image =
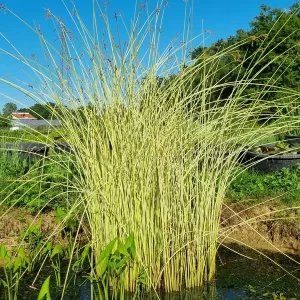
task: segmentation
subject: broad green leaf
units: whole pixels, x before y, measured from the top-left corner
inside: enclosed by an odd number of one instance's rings
[[[72,267],[73,270],[76,270],[76,268],[81,267],[84,263],[90,252],[90,249],[91,247],[89,242],[84,248],[84,249],[81,254],[79,259],[75,261],[75,262]]]
[[[52,246],[52,242],[48,242],[44,248],[43,249],[42,253],[45,254],[48,252],[51,252]]]
[[[5,246],[2,244],[1,243],[0,250],[0,258],[6,258],[7,254],[7,252]]]
[[[132,259],[135,259],[136,255],[136,248],[135,244],[134,235],[132,232],[127,239],[125,243],[125,246],[130,253],[132,257]]]
[[[48,277],[47,277],[43,284],[39,293],[38,298],[37,300],[43,300],[46,295],[46,297],[47,300],[51,300],[50,291],[50,278],[52,276],[50,276]]]
[[[7,282],[2,279],[1,280],[1,281],[4,286],[4,287],[8,288],[9,287],[7,283]]]
[[[98,277],[104,276],[102,275],[106,272],[109,261],[109,257],[105,257],[102,261],[98,261],[100,262],[96,265],[96,273]]]
[[[109,243],[104,249],[101,253],[99,257],[99,261],[101,261],[106,258],[108,258],[111,254],[114,247],[117,242],[118,238],[113,239],[110,243],[109,241]]]
[[[61,221],[66,215],[66,212],[60,207],[58,207],[55,212],[55,218],[56,216],[55,220],[57,223]]]
[[[18,256],[14,263],[14,270],[13,271],[15,272],[20,268],[22,267],[22,259],[19,257]]]
[[[143,269],[140,273],[138,278],[138,282],[144,285],[147,285],[148,283],[148,276],[146,272],[147,271]]]
[[[21,246],[18,251],[18,257],[23,258],[21,259],[25,259],[26,255],[25,250],[23,246]]]
[[[51,258],[52,258],[56,255],[62,256],[63,254],[63,249],[61,245],[60,244],[56,244],[53,250],[52,249]]]
[[[116,268],[117,264],[116,261],[110,261],[109,265],[111,272],[114,272]]]
[[[247,286],[249,287],[249,291],[253,293],[256,293],[256,291],[252,285]]]
[[[81,265],[81,260],[79,259],[77,260],[76,260],[72,266],[72,270],[74,271],[78,270],[76,269],[79,268]]]
[[[132,246],[134,243],[134,235],[135,234],[131,233],[130,234],[128,237],[125,242],[125,246],[127,249],[132,247]]]
[[[129,257],[130,255],[128,251],[127,250],[128,248],[121,242],[119,242],[118,247],[118,251],[125,256]]]
[[[115,266],[115,272],[118,274],[116,275],[120,275],[123,272],[127,265],[129,258],[127,257],[125,257],[119,261]]]
[[[89,245],[91,244],[87,244],[84,249],[82,253],[80,258],[81,258],[82,263],[83,263],[88,255],[89,255],[91,246]]]

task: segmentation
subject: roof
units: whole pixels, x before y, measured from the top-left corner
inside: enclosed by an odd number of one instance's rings
[[[31,119],[35,120],[36,118],[34,116],[27,112],[16,112],[12,113],[12,119]]]
[[[42,126],[60,126],[60,122],[57,120],[46,120],[28,119],[12,119],[11,122],[11,126],[14,127],[25,127],[34,128]]]

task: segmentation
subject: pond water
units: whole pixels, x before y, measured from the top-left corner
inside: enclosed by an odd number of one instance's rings
[[[289,259],[282,254],[264,252],[269,258],[275,261],[288,271],[290,275],[268,259],[263,255],[251,250],[234,245],[230,247],[244,256],[239,255],[223,247],[219,251],[218,255],[216,280],[201,289],[186,290],[179,293],[159,293],[160,299],[165,300],[224,300],[247,299],[273,299],[283,300],[287,299],[291,300],[300,299],[300,282],[296,279],[292,277],[300,278],[300,264]],[[82,279],[76,282],[75,288],[69,289],[64,299],[69,300],[91,300],[91,288],[89,282]],[[38,292],[31,289],[26,285],[22,290],[18,298],[28,300],[37,299]],[[52,300],[60,299],[60,295],[53,289],[51,292]],[[141,298],[146,300],[157,299],[155,295],[146,295]],[[300,263],[300,252],[298,257],[297,255],[289,256]],[[132,300],[132,296],[128,295],[126,300]],[[5,299],[4,295],[0,295],[0,300]]]

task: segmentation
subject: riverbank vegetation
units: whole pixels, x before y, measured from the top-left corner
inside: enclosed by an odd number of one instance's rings
[[[299,90],[291,86],[283,86],[279,80],[282,69],[287,69],[286,61],[299,47],[299,43],[290,43],[288,49],[280,50],[287,40],[278,40],[272,30],[279,34],[296,15],[299,19],[298,6],[293,6],[289,14],[283,13],[284,23],[280,23],[280,14],[274,21],[275,26],[270,28],[270,34],[259,38],[260,42],[254,52],[245,51],[234,65],[227,57],[233,57],[240,48],[249,46],[253,41],[252,34],[218,49],[214,53],[203,51],[193,60],[183,59],[180,63],[174,58],[176,50],[167,51],[160,55],[157,46],[148,48],[143,54],[143,43],[148,37],[158,45],[160,30],[149,31],[151,23],[155,29],[160,22],[164,6],[162,2],[160,7],[145,17],[143,8],[137,12],[126,45],[117,45],[112,38],[113,32],[104,13],[102,22],[106,27],[105,46],[97,34],[97,21],[95,17],[91,33],[85,26],[78,12],[72,14],[72,7],[69,12],[79,38],[70,39],[66,34],[64,42],[69,55],[61,57],[51,43],[34,28],[28,27],[37,33],[43,47],[47,64],[43,68],[36,62],[22,56],[20,61],[40,79],[40,85],[28,87],[18,86],[19,90],[38,103],[53,102],[60,110],[52,110],[53,118],[60,120],[61,126],[58,130],[61,139],[71,147],[72,152],[63,154],[54,151],[47,133],[43,133],[50,147],[49,155],[24,170],[17,158],[3,170],[2,182],[6,184],[1,193],[1,201],[10,207],[18,204],[31,206],[37,202],[36,210],[55,209],[58,223],[47,236],[39,240],[39,222],[29,226],[20,244],[11,255],[2,244],[0,252],[4,265],[5,279],[1,281],[9,299],[14,299],[21,275],[33,268],[38,276],[47,262],[52,268],[57,286],[61,287],[62,299],[70,280],[71,271],[87,267],[87,279],[96,284],[90,286],[101,299],[123,299],[126,291],[138,295],[143,292],[158,291],[170,292],[199,287],[215,278],[221,212],[232,178],[240,173],[240,154],[246,145],[253,148],[262,138],[278,136],[283,132],[299,128],[298,117],[290,114],[287,108],[299,106]],[[48,276],[41,287],[39,300],[50,295]],[[62,31],[66,30],[62,21],[49,11],[48,16]],[[56,59],[64,61],[70,73],[65,79]],[[261,81],[260,76],[268,67],[278,70]],[[60,273],[64,257],[68,258],[67,272],[63,278]],[[59,232],[65,237],[61,240],[54,239]],[[181,54],[187,43],[176,48]],[[0,78],[2,82],[14,86],[13,82]],[[10,172],[19,179],[10,181]],[[239,177],[231,185],[237,189]],[[42,265],[38,271],[31,264]],[[93,13],[99,12],[96,4]],[[14,14],[7,7],[6,12]]]

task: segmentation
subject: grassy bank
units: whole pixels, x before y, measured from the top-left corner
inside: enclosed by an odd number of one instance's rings
[[[279,171],[267,174],[261,173],[254,170],[248,170],[236,177],[230,185],[227,194],[229,203],[237,203],[246,200],[252,199],[253,201],[258,203],[263,201],[264,199],[276,197],[287,204],[292,205],[300,200],[300,180],[299,165],[297,165],[292,169],[283,169]]]

